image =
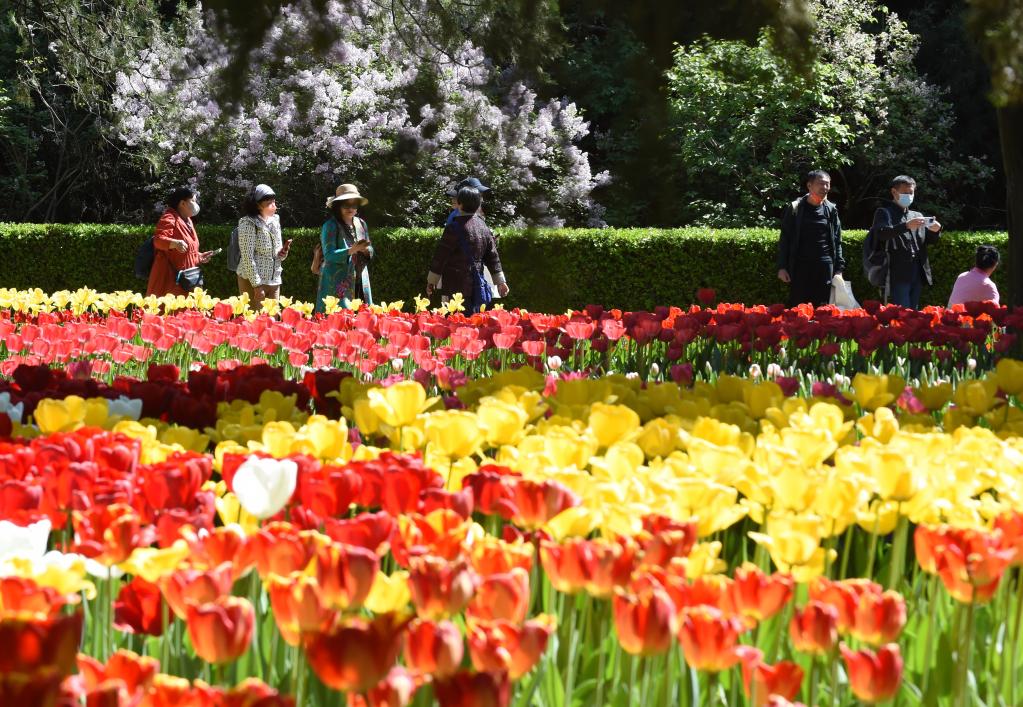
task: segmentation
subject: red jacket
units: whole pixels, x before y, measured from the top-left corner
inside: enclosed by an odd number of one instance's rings
[[[191,220],[182,218],[175,209],[168,208],[161,217],[156,226],[154,236],[154,244],[155,256],[148,281],[146,295],[162,296],[166,294],[184,295],[188,294],[175,283],[178,271],[199,265],[199,241]],[[184,253],[170,248],[170,240],[183,240],[187,245],[187,249]]]

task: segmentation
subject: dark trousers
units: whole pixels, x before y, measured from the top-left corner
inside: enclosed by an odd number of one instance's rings
[[[922,280],[919,265],[911,269],[911,274],[907,279],[894,280],[890,282],[888,300],[889,304],[895,304],[914,309],[919,309],[922,286]]]
[[[790,297],[788,305],[792,307],[805,303],[810,303],[816,306],[821,306],[829,303],[831,291],[832,261],[818,261],[816,262],[799,262],[791,276]]]

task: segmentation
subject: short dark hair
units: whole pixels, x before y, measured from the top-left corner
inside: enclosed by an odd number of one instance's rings
[[[916,181],[911,177],[906,175],[900,175],[892,178],[890,185],[890,189],[896,189],[904,185],[915,188],[917,185]]]
[[[804,184],[808,184],[816,181],[819,179],[824,179],[831,180],[830,174],[823,170],[819,169],[808,171],[804,180]]]
[[[977,269],[987,270],[998,264],[1000,260],[1000,254],[996,247],[989,245],[982,245],[977,248],[975,260]]]
[[[459,189],[457,196],[457,202],[461,210],[467,213],[474,214],[479,209],[482,202],[480,193],[476,188],[470,187],[463,187]]]
[[[190,187],[179,187],[171,191],[167,198],[167,207],[170,208],[177,209],[181,201],[191,200],[195,196],[195,192]]]
[[[260,205],[276,199],[276,195],[272,194],[268,195],[257,201],[255,198],[255,189],[253,186],[246,195],[242,205],[241,211],[243,216],[254,217],[259,215],[260,211]]]

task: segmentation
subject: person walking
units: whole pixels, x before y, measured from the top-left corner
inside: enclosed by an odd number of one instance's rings
[[[842,248],[841,225],[836,206],[827,199],[831,186],[830,174],[822,170],[815,170],[808,173],[805,178],[806,194],[785,207],[782,217],[777,253],[778,278],[790,286],[789,307],[808,302],[819,307],[829,303],[833,276],[843,273],[845,266]]]
[[[248,294],[253,308],[258,309],[264,299],[279,299],[283,269],[282,264],[289,254],[291,239],[283,242],[275,194],[271,187],[265,184],[257,184],[247,195],[242,208],[243,214],[238,223],[238,248],[239,255],[237,278],[240,294]]]
[[[327,198],[326,205],[331,214],[321,227],[320,242],[322,260],[315,311],[323,313],[325,309],[325,297],[336,296],[346,308],[351,306],[351,300],[357,299],[366,304],[373,304],[368,266],[375,253],[369,237],[368,227],[365,221],[358,216],[358,208],[367,204],[368,200],[360,194],[356,186],[352,184],[342,184],[335,190],[335,195]]]
[[[962,273],[958,276],[947,304],[948,309],[957,304],[964,304],[968,302],[979,302],[990,301],[997,305],[1000,301],[999,291],[995,283],[991,279],[991,275],[998,267],[1000,260],[999,251],[994,246],[982,245],[977,248],[975,259],[975,266],[970,270]]]
[[[156,225],[153,240],[154,257],[147,282],[146,295],[159,297],[170,294],[184,296],[193,289],[202,286],[201,272],[197,268],[212,258],[213,251],[201,252],[199,240],[192,220],[199,212],[200,207],[195,192],[187,187],[179,187],[169,194],[164,212]],[[188,276],[178,277],[183,273]]]
[[[477,312],[492,300],[483,271],[484,266],[490,270],[500,296],[506,296],[509,291],[503,272],[494,236],[477,212],[481,203],[479,190],[469,186],[460,188],[457,198],[460,213],[445,228],[431,263],[426,289],[428,295],[432,295],[442,281],[442,294],[449,297],[461,292],[467,311]]]
[[[915,199],[916,182],[912,177],[901,175],[894,178],[890,184],[891,201],[883,204],[876,210],[869,234],[877,248],[886,249],[888,256],[888,275],[885,289],[885,297],[888,302],[914,309],[919,309],[922,285],[933,285],[932,272],[928,257],[928,246],[938,241],[943,226],[933,217],[925,217],[920,212],[909,209]]]

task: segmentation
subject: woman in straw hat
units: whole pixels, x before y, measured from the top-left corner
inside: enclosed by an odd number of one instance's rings
[[[372,298],[368,268],[368,263],[375,253],[369,239],[367,223],[357,216],[358,207],[367,204],[368,200],[359,194],[357,187],[351,184],[341,184],[325,204],[332,214],[322,226],[320,237],[320,246],[322,250],[322,263],[315,311],[324,312],[324,297],[336,296],[346,308],[351,306],[351,300],[357,299],[367,304],[372,304]]]

